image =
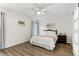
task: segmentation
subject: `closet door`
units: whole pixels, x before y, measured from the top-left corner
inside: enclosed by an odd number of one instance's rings
[[[79,55],[79,2],[78,4],[78,57]]]
[[[5,44],[4,35],[4,13],[0,12],[0,49],[3,49],[5,45],[3,44]]]
[[[0,50],[2,47],[2,30],[1,19],[1,12],[0,14]]]

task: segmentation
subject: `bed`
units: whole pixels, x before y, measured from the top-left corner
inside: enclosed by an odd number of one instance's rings
[[[57,39],[57,31],[55,30],[49,30],[51,31],[47,30],[43,30],[47,32],[46,33],[45,35],[36,35],[31,38],[30,43],[34,45],[42,47],[49,50],[53,50],[55,47],[55,46]]]

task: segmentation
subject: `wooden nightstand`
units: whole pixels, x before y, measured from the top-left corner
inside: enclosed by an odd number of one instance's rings
[[[65,35],[58,35],[58,42],[61,43],[66,43],[66,40],[67,36]]]

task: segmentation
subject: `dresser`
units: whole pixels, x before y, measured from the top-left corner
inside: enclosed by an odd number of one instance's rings
[[[65,35],[58,35],[58,41],[56,42],[63,43],[67,43],[66,40],[67,40],[67,36]]]

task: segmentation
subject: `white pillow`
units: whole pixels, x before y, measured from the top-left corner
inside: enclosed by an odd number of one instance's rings
[[[52,36],[56,35],[56,32],[54,31],[46,31],[45,30],[44,35],[48,36]]]

